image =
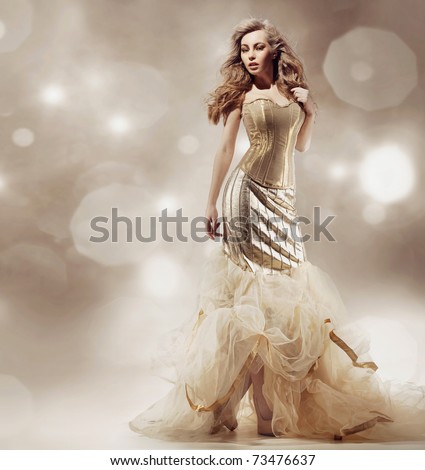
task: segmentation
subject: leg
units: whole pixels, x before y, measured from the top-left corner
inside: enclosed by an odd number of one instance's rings
[[[274,436],[271,425],[272,421],[273,411],[269,407],[266,401],[262,390],[264,382],[264,364],[256,373],[251,370],[251,379],[253,384],[253,388],[254,404],[257,416],[258,427],[258,433],[263,435]]]
[[[252,382],[251,375],[249,369],[245,375],[243,383],[241,387],[237,389],[228,401],[222,406],[214,411],[214,417],[215,423],[210,431],[210,434],[214,434],[220,430],[222,425],[226,426],[230,431],[232,431],[237,428],[238,424],[234,411],[237,405],[244,396],[248,390]]]

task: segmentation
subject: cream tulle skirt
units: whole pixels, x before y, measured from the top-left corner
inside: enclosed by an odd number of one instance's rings
[[[215,247],[205,264],[200,296],[200,308],[196,316],[164,338],[164,351],[168,351],[168,366],[172,360],[177,370],[175,383],[169,393],[130,422],[131,429],[147,436],[161,438],[196,438],[211,431],[216,424],[214,410],[223,405],[231,407],[241,426],[256,419],[252,397],[252,387],[241,401],[238,392],[242,387],[247,369],[257,361],[265,366],[263,393],[273,412],[272,429],[276,436],[333,438],[338,435],[348,439],[353,435],[375,440],[425,439],[425,387],[381,381],[376,371],[377,367],[367,355],[368,343],[363,333],[343,321],[346,314],[335,285],[325,272],[307,261],[292,271],[292,275],[271,276],[242,270],[229,259],[221,244]],[[230,432],[224,426],[222,432]]]
[[[256,424],[252,385],[242,397],[248,369],[254,370],[264,366],[263,396],[273,412],[272,431],[277,436],[333,439],[337,436],[349,440],[425,440],[425,386],[381,380],[376,365],[368,355],[368,340],[364,333],[350,323],[348,315],[335,285],[326,273],[306,259],[303,244],[292,237],[273,245],[273,250],[264,249],[268,233],[277,233],[296,218],[294,188],[279,190],[261,187],[236,168],[228,180],[223,197],[223,212],[225,216],[255,214],[271,220],[271,211],[279,215],[275,227],[257,223],[243,242],[230,243],[233,228],[226,223],[224,243],[217,243],[204,263],[199,295],[199,308],[179,328],[168,333],[161,340],[162,355],[155,358],[174,370],[173,386],[167,394],[129,422],[131,430],[151,437],[171,439],[199,439],[212,432],[230,432],[220,422],[220,411],[235,416],[241,428],[245,423]]]

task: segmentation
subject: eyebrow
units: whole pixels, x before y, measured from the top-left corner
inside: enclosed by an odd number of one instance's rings
[[[260,41],[260,42],[255,43],[254,46],[258,45],[259,44],[265,44],[265,43]],[[245,46],[249,46],[248,45],[244,43],[240,45],[242,46],[241,47]]]

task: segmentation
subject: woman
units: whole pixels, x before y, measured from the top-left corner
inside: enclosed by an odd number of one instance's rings
[[[310,147],[315,115],[315,106],[308,87],[301,62],[277,29],[267,20],[250,19],[239,24],[233,33],[231,51],[221,70],[225,81],[209,96],[208,117],[215,125],[223,117],[224,129],[216,156],[206,212],[207,230],[211,240],[222,236],[222,243],[214,249],[204,267],[197,318],[191,318],[180,328],[185,341],[175,344],[175,361],[180,360],[173,390],[130,422],[131,430],[150,436],[178,438],[183,435],[192,437],[235,430],[242,422],[255,423],[259,434],[271,436],[298,436],[340,439],[358,437],[365,439],[425,438],[425,388],[405,385],[393,393],[393,384],[381,382],[375,372],[378,366],[370,360],[362,360],[348,344],[361,344],[362,335],[345,325],[346,311],[335,285],[326,273],[308,261],[297,219],[295,190],[294,151],[304,152]],[[220,234],[216,201],[233,157],[236,137],[242,118],[248,133],[251,145],[227,180],[223,194],[223,232]]]

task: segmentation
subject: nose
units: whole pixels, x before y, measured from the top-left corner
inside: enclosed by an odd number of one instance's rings
[[[253,52],[249,54],[249,60],[251,61],[255,59],[255,56]]]

